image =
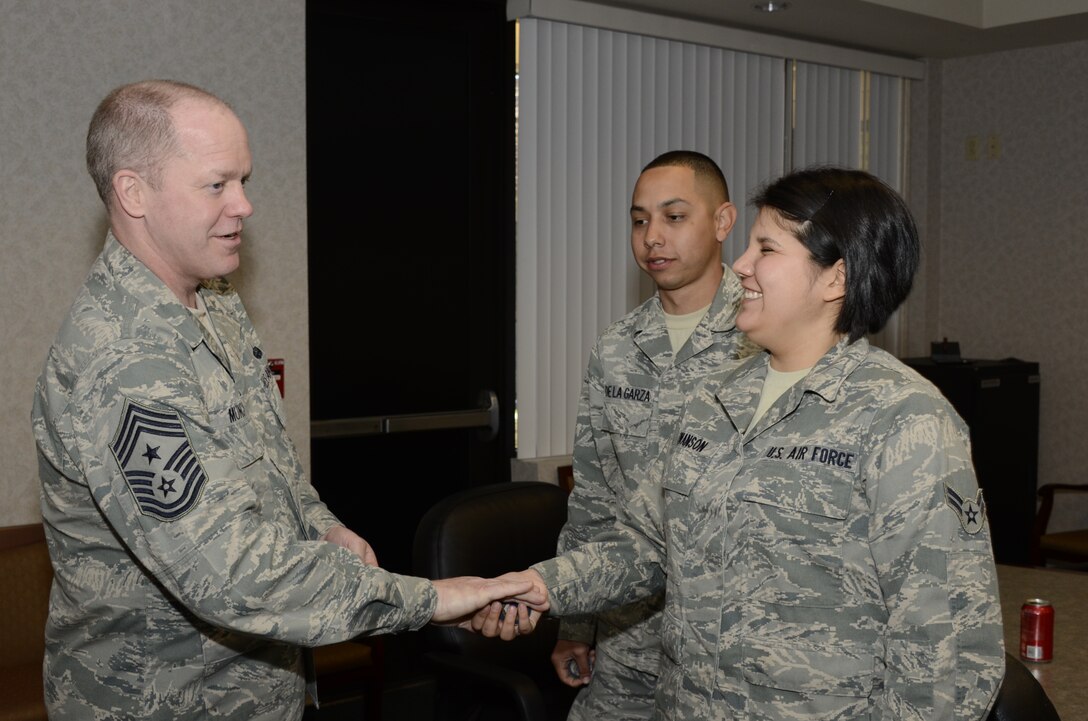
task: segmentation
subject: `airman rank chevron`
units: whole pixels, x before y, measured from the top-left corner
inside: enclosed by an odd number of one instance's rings
[[[985,514],[985,503],[982,493],[982,489],[978,489],[975,499],[964,499],[953,489],[945,483],[945,499],[947,504],[956,514],[965,532],[972,535],[979,533],[982,529],[986,519]]]
[[[170,410],[151,410],[127,399],[115,437],[110,447],[143,514],[165,521],[171,521],[181,517],[196,504],[207,479],[205,472],[192,449],[177,412]]]

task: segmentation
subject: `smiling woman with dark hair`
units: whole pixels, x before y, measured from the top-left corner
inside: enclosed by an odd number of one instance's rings
[[[973,472],[966,425],[934,387],[889,354],[868,344],[865,334],[878,331],[909,293],[920,252],[916,228],[904,201],[882,181],[862,171],[817,167],[785,176],[757,192],[752,203],[760,209],[746,250],[732,265],[745,291],[736,325],[766,352],[738,368],[710,377],[687,408],[680,438],[700,440],[676,445],[665,481],[669,536],[664,644],[668,658],[659,685],[666,705],[689,719],[705,703],[710,717],[776,719],[981,719],[992,703],[1003,673],[1003,642],[995,571],[981,495]]]
[[[832,168],[815,168],[798,172],[763,188],[751,203],[791,231],[812,256],[813,263],[820,268],[828,268],[840,262],[855,272],[845,287],[845,294],[835,325],[835,330],[848,336],[851,343],[868,333],[878,332],[909,293],[919,261],[920,247],[915,224],[902,198],[876,177],[857,171]]]

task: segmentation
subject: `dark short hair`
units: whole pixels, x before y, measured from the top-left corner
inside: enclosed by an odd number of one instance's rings
[[[697,182],[708,184],[713,192],[720,193],[726,203],[730,199],[727,181],[722,171],[716,162],[709,157],[696,151],[684,150],[673,150],[661,154],[648,163],[642,170],[642,173],[652,168],[667,167],[686,167],[693,170]]]
[[[799,170],[771,182],[755,193],[751,202],[756,208],[773,210],[791,226],[790,230],[809,251],[817,267],[828,268],[842,258],[846,269],[846,293],[834,330],[848,335],[851,343],[866,334],[879,331],[909,294],[920,257],[920,242],[913,217],[901,196],[880,179],[865,171],[834,167],[821,166]]]

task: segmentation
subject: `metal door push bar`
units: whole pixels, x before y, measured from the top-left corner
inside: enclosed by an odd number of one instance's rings
[[[496,392],[488,390],[480,393],[479,408],[467,410],[349,418],[311,421],[311,438],[343,438],[416,431],[426,431],[468,428],[481,428],[481,440],[492,440],[497,436],[499,421],[499,407]]]

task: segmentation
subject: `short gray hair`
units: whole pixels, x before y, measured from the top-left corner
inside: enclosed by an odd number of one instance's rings
[[[106,207],[111,207],[112,178],[119,169],[128,168],[138,172],[154,189],[160,186],[165,159],[178,151],[178,138],[170,110],[180,101],[188,99],[203,100],[228,108],[227,103],[209,92],[190,84],[169,80],[144,80],[115,88],[99,103],[88,128],[86,158],[88,170]]]

